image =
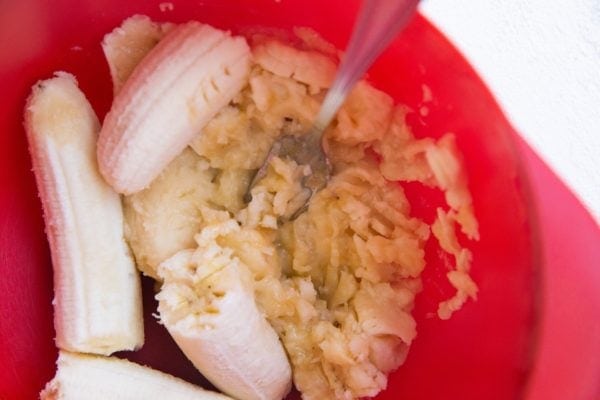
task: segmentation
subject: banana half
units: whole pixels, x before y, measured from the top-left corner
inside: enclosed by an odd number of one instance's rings
[[[241,400],[276,400],[284,398],[291,388],[291,369],[282,345],[276,333],[256,305],[251,272],[248,267],[232,254],[232,250],[218,245],[215,237],[240,228],[233,219],[226,224],[204,229],[196,238],[200,246],[195,250],[184,250],[159,265],[158,273],[164,283],[158,295],[160,318],[178,345],[200,372],[222,391]]]
[[[25,111],[25,124],[35,176],[43,208],[54,273],[54,318],[57,346],[65,350],[108,355],[114,352],[139,348],[144,342],[140,279],[123,237],[123,216],[120,198],[101,177],[96,163],[95,148],[97,133],[100,129],[97,117],[72,75],[60,72],[54,78],[39,82],[34,86]]]
[[[214,392],[208,391],[165,373],[118,358],[86,355],[60,351],[57,363],[57,371],[55,376],[40,393],[40,400],[166,400],[233,400],[228,397]]]
[[[189,143],[212,118],[237,95],[247,82],[250,66],[250,50],[245,39],[197,22],[191,22],[174,27],[137,65],[115,98],[111,108],[104,121],[99,139],[97,152],[101,173],[117,192],[127,194],[135,193],[149,186],[152,181]]]

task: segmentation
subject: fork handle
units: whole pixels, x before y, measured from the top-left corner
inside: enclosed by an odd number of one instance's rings
[[[314,123],[314,132],[320,137],[322,133],[329,124],[343,103],[349,92],[357,81],[361,78],[367,69],[398,33],[410,20],[416,9],[419,0],[364,0],[357,18],[349,44],[333,83],[326,96]]]

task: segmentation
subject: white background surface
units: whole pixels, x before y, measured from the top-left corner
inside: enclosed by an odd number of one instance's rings
[[[489,86],[512,123],[526,140],[574,191],[595,217],[600,222],[600,0],[424,0],[420,10],[445,33],[463,53]]]

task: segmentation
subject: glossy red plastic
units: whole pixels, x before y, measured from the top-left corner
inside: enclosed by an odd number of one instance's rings
[[[478,301],[469,303],[448,322],[432,317],[437,302],[452,293],[445,279],[446,261],[435,244],[428,245],[424,289],[417,299],[418,334],[404,366],[390,376],[389,387],[378,399],[568,399],[587,400],[598,394],[600,370],[600,305],[598,300],[600,289],[600,230],[577,201],[520,140],[477,75],[447,40],[422,17],[418,15],[370,71],[369,80],[412,109],[409,120],[417,136],[438,136],[453,131],[464,156],[481,232],[481,242],[470,244],[475,255],[472,274],[480,289]],[[173,10],[158,1],[68,0],[0,2],[0,288],[0,346],[2,361],[0,372],[0,400],[34,399],[45,382],[53,376],[56,351],[53,343],[52,312],[52,269],[22,124],[22,110],[31,85],[61,69],[75,74],[101,119],[106,112],[112,97],[110,79],[100,46],[101,37],[130,15],[141,12],[157,20],[178,22],[194,19],[239,33],[253,32],[259,27],[272,27],[288,33],[293,26],[311,26],[340,48],[345,46],[359,2],[342,0],[237,0],[171,1]],[[140,352],[120,355],[203,385],[208,385],[186,360],[163,328],[153,320],[152,282],[144,280],[147,343]],[[405,190],[415,203],[413,213],[430,221],[441,193],[406,184]]]

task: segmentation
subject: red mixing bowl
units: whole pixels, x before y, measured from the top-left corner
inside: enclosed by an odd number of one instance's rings
[[[389,387],[378,399],[592,399],[598,393],[600,320],[600,272],[588,265],[600,259],[600,230],[575,200],[519,139],[481,80],[448,41],[422,17],[418,15],[369,72],[370,81],[416,111],[426,104],[428,114],[411,113],[409,121],[416,135],[438,137],[449,131],[454,132],[464,156],[477,217],[480,223],[481,241],[472,245],[474,260],[472,274],[480,289],[478,301],[468,303],[447,322],[431,316],[438,300],[451,295],[439,250],[432,244],[427,249],[428,267],[424,275],[424,290],[417,299],[418,334],[405,364],[390,377]],[[0,347],[3,361],[0,370],[0,400],[34,399],[53,374],[56,355],[52,322],[52,269],[22,122],[23,107],[31,85],[61,69],[75,74],[101,119],[107,111],[112,97],[112,86],[100,46],[103,35],[137,12],[157,20],[179,22],[195,19],[242,34],[259,26],[289,30],[294,26],[310,26],[339,47],[344,49],[359,2],[344,0],[237,0],[171,1],[174,9],[160,8],[158,1],[79,0],[0,2],[0,144]],[[181,354],[164,329],[150,315],[155,309],[150,280],[144,280],[147,341],[142,351],[120,355],[206,386],[211,387]],[[431,222],[434,207],[441,194],[406,184],[406,191],[416,205],[413,212]],[[576,240],[560,235],[560,228],[568,229],[576,223]],[[433,99],[423,103],[424,84],[430,89]],[[572,269],[565,268],[566,259],[574,262]],[[550,193],[550,204],[544,194]]]

